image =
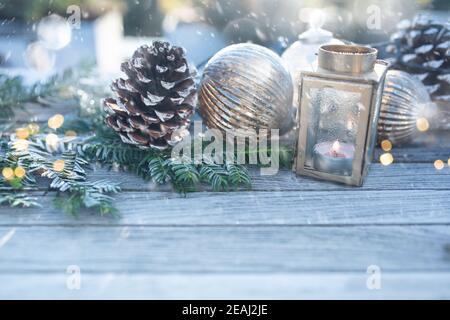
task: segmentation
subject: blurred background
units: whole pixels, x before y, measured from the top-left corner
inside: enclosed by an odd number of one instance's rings
[[[450,1],[446,0],[269,0],[2,0],[0,4],[0,68],[24,74],[33,80],[59,70],[74,66],[87,59],[96,62],[103,71],[116,72],[121,60],[131,54],[136,47],[155,38],[165,38],[186,48],[190,59],[196,64],[201,64],[223,47],[231,43],[251,42],[263,45],[281,54],[308,27],[311,7],[320,9],[323,17],[323,28],[329,30],[338,38],[365,44],[386,41],[399,22],[423,12],[441,20],[449,20]],[[380,18],[376,21],[377,28],[368,28],[368,21],[375,15]]]

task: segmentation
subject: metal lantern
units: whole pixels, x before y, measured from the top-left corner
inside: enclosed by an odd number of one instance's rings
[[[376,139],[377,125],[385,76],[388,66],[386,62],[377,60],[377,49],[359,46],[339,45],[325,45],[319,48],[317,70],[310,72],[301,72],[299,95],[299,133],[295,169],[298,174],[357,186],[361,186],[371,160]]]

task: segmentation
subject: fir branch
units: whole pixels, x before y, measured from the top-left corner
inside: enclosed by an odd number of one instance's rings
[[[143,150],[131,145],[125,144],[116,136],[110,137],[104,137],[100,135],[89,140],[82,146],[83,154],[91,161],[96,161],[104,165],[112,166],[117,165],[125,170],[134,172],[145,179],[152,179],[155,183],[160,184],[170,182],[176,190],[183,193],[197,191],[202,183],[211,186],[214,191],[224,191],[238,188],[242,186],[248,188],[251,186],[251,179],[245,167],[241,165],[219,165],[209,161],[204,161],[199,164],[194,164],[193,159],[172,159],[170,152],[161,152],[149,150]]]
[[[0,193],[0,205],[6,205],[12,207],[41,207],[41,205],[36,201],[39,200],[35,197],[28,196],[27,194],[23,193]]]
[[[64,125],[55,132],[62,133],[68,130],[73,130],[80,134],[89,134],[89,138],[70,140],[62,138],[55,150],[47,145],[44,138],[38,135],[29,140],[28,148],[24,151],[14,150],[10,144],[5,143],[5,136],[0,135],[0,169],[5,166],[14,167],[21,166],[26,169],[26,175],[18,180],[0,181],[0,190],[11,191],[18,189],[32,188],[37,186],[36,177],[41,176],[49,180],[49,189],[58,191],[55,205],[70,214],[75,215],[83,208],[94,209],[102,215],[113,215],[117,213],[113,205],[113,199],[110,195],[120,191],[118,185],[106,181],[88,182],[86,173],[90,163],[95,162],[108,166],[118,166],[125,170],[133,172],[145,179],[151,179],[158,184],[171,183],[176,190],[183,193],[199,190],[202,184],[210,185],[214,191],[225,191],[242,187],[251,188],[251,178],[245,166],[236,164],[232,158],[224,164],[216,164],[210,160],[195,164],[191,159],[181,162],[171,158],[170,152],[164,151],[143,150],[132,145],[124,144],[113,130],[106,126],[103,121],[105,112],[102,105],[102,98],[108,95],[104,85],[95,83],[90,79],[77,79],[76,83],[66,83],[72,77],[69,73],[64,76],[65,80],[54,77],[45,84],[39,84],[26,88],[20,78],[0,77],[0,114],[5,110],[10,110],[10,116],[16,107],[32,101],[42,102],[42,97],[60,94],[63,89],[67,89],[70,96],[76,99],[79,107],[76,116],[65,116]],[[293,155],[292,149],[280,147],[279,154],[280,167],[291,167]],[[55,159],[64,160],[64,170],[55,170],[53,165]],[[252,150],[247,146],[245,150],[246,158],[265,150]],[[21,203],[3,199],[4,204]],[[266,151],[268,156],[272,155],[270,147]],[[226,159],[225,153],[222,158]]]
[[[151,158],[148,162],[148,172],[154,182],[158,184],[163,184],[169,181],[170,179],[170,160],[166,160],[162,157],[158,156],[160,157],[155,157]]]
[[[77,216],[82,208],[95,209],[101,216],[106,215],[117,216],[119,211],[111,204],[114,199],[106,194],[111,194],[120,192],[120,189],[118,185],[112,184],[109,181],[103,180],[92,182],[86,182],[72,183],[67,190],[68,192],[68,196],[64,198],[58,197],[53,200],[56,207],[71,215]]]
[[[178,163],[179,162],[170,161],[168,164],[170,168],[170,172],[171,180],[172,184],[176,190],[182,193],[192,192],[197,191],[200,181],[200,175],[195,165],[194,165],[189,162],[183,163],[184,162]]]
[[[229,173],[225,167],[223,166],[212,163],[204,163],[200,166],[199,171],[201,180],[211,185],[214,191],[224,191],[228,190],[229,186]]]
[[[35,177],[39,176],[48,179],[49,183],[49,189],[57,192],[58,197],[55,201],[55,205],[70,214],[75,215],[83,208],[96,210],[100,215],[115,215],[117,212],[113,205],[113,198],[107,194],[116,193],[120,191],[118,184],[103,180],[92,182],[87,181],[86,172],[90,163],[77,152],[79,144],[83,141],[74,142],[72,138],[65,138],[61,137],[56,150],[53,150],[47,145],[44,136],[37,135],[28,140],[27,147],[16,150],[14,136],[9,144],[9,148],[4,156],[0,157],[0,164],[2,167],[10,167],[14,168],[20,166],[26,170],[26,175],[19,180],[23,186],[25,182],[32,186],[36,186],[36,181]],[[12,190],[21,188],[11,184],[11,180],[6,181],[0,181],[1,185],[8,187]],[[56,160],[63,161],[63,166],[59,168],[54,166]]]
[[[239,186],[244,186],[248,188],[252,187],[251,186],[251,179],[249,174],[247,170],[244,166],[235,164],[233,163],[228,163],[227,162],[226,167],[229,177],[230,184],[234,187]]]

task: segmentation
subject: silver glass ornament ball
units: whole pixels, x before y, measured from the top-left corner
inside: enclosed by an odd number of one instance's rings
[[[209,128],[215,128],[225,132],[235,133],[239,130],[280,129],[280,133],[287,131],[293,124],[293,109],[292,105],[293,87],[290,75],[278,55],[266,48],[258,45],[247,43],[242,43],[228,46],[217,53],[211,58],[205,67],[200,84],[199,97],[200,112],[204,121]]]
[[[423,117],[427,118],[432,110],[433,106],[428,93],[423,84],[408,73],[396,70],[389,70],[387,74],[383,94],[378,125],[378,140],[381,141],[387,139],[395,143],[405,143],[410,141],[420,132],[417,128],[417,120]]]

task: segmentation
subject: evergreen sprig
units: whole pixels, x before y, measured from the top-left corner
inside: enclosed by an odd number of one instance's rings
[[[120,191],[118,184],[103,180],[91,182],[86,178],[90,163],[97,162],[105,166],[114,167],[118,166],[124,170],[133,172],[147,180],[151,180],[158,184],[170,183],[175,190],[183,193],[201,190],[204,185],[210,186],[215,191],[226,191],[251,187],[251,179],[246,167],[226,158],[226,154],[221,155],[225,163],[219,164],[207,159],[195,163],[192,158],[174,159],[168,151],[141,150],[137,147],[123,143],[114,131],[104,124],[104,112],[102,104],[103,97],[109,96],[107,87],[99,81],[93,82],[94,75],[83,78],[83,73],[76,76],[70,70],[62,75],[53,77],[43,84],[26,87],[21,78],[0,76],[0,118],[12,116],[16,108],[27,102],[45,102],[43,98],[60,95],[63,90],[66,98],[70,95],[78,106],[76,114],[65,116],[64,125],[55,131],[44,127],[43,132],[59,134],[60,138],[56,147],[47,144],[44,135],[36,135],[26,140],[27,148],[18,149],[14,147],[16,141],[13,134],[1,134],[12,128],[0,127],[0,170],[5,167],[15,168],[19,166],[25,169],[26,173],[23,177],[6,180],[0,176],[0,205],[19,206],[38,206],[37,200],[25,192],[37,189],[39,176],[49,180],[49,190],[56,191],[57,196],[54,202],[55,206],[72,215],[77,215],[83,208],[92,209],[102,215],[115,215],[118,211],[114,208],[112,195]],[[293,156],[292,149],[281,147],[279,151],[279,161],[281,167],[290,167]],[[61,134],[71,129],[84,138],[61,138]],[[247,147],[245,151],[246,159],[263,150],[253,150]],[[64,169],[55,169],[53,162],[58,159],[64,161]],[[270,147],[265,152],[270,156],[271,152]]]
[[[187,158],[183,159],[176,159],[172,158],[170,152],[163,152],[148,150],[142,150],[136,147],[122,143],[118,137],[105,137],[98,135],[81,145],[81,151],[84,156],[92,161],[96,161],[104,165],[111,166],[117,165],[125,170],[131,171],[148,180],[151,180],[158,184],[163,184],[170,182],[175,190],[183,193],[196,191],[201,189],[202,184],[209,185],[215,191],[225,191],[242,187],[248,188],[251,184],[251,179],[245,167],[241,165],[232,164],[216,164],[209,161],[203,161],[197,165],[192,159]]]
[[[66,191],[68,191],[68,195],[65,199],[60,197],[54,199],[55,206],[72,215],[76,216],[83,208],[94,209],[101,215],[107,215],[116,216],[118,211],[112,204],[115,199],[107,194],[119,193],[120,189],[119,186],[106,180],[100,180],[92,182],[85,182],[71,183]]]
[[[11,207],[41,207],[41,205],[36,201],[39,200],[35,197],[30,196],[25,193],[0,193],[0,205],[7,205]]]
[[[37,177],[46,178],[49,182],[49,191],[56,191],[59,197],[55,201],[55,205],[69,214],[76,215],[83,208],[92,209],[103,215],[109,214],[114,215],[116,210],[113,204],[113,198],[107,195],[121,191],[118,184],[103,180],[91,182],[87,180],[86,172],[89,168],[89,162],[79,154],[77,146],[82,142],[64,137],[60,138],[57,146],[49,145],[45,140],[45,136],[37,135],[23,142],[13,136],[5,153],[0,156],[0,166],[11,168],[21,167],[27,173],[22,177],[7,180],[3,178],[0,182],[0,188],[16,192],[31,187],[37,187]],[[32,205],[33,198],[21,197],[16,194],[15,198],[4,198],[1,204],[18,205]],[[60,166],[55,166],[56,161],[62,161]]]

